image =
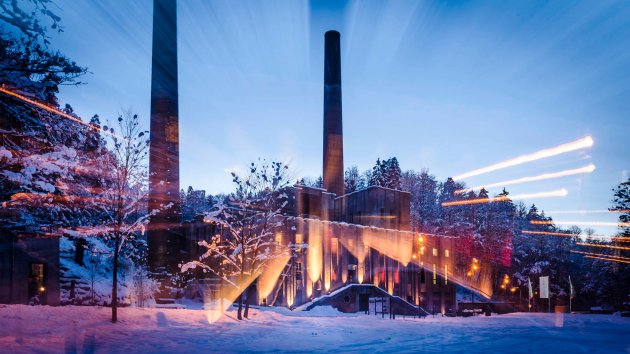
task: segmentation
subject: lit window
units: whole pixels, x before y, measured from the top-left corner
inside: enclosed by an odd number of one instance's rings
[[[425,251],[425,247],[423,245],[420,249],[420,254],[423,255],[424,255]]]
[[[445,251],[445,257],[447,257],[448,258],[450,254],[449,255],[449,251],[447,248]]]
[[[282,233],[278,232],[277,234],[276,232],[275,239],[276,243],[281,244],[282,242]]]
[[[433,284],[435,285],[437,282],[437,268],[436,264],[433,264]]]
[[[295,243],[298,244],[302,244],[303,242],[303,235],[300,233],[296,233],[295,238]]]
[[[433,256],[438,256],[438,250],[435,248],[433,248]]]
[[[444,265],[444,271],[445,285],[449,284],[448,283],[448,265]]]

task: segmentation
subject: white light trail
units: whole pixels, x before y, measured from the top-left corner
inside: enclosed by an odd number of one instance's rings
[[[477,186],[465,189],[458,190],[454,193],[458,194],[468,192],[474,190],[480,190],[481,188],[504,187],[510,185],[537,181],[550,179],[573,175],[593,172],[596,168],[594,164],[589,164],[589,165],[582,167],[574,169],[566,170],[553,173],[548,173],[536,176],[524,177],[516,179]]]
[[[630,209],[618,209],[614,210],[602,209],[600,210],[575,210],[545,211],[545,213],[549,215],[554,214],[584,214],[605,213],[612,213],[616,212],[621,213],[630,213]]]
[[[458,175],[453,177],[453,180],[460,180],[494,171],[521,164],[545,158],[554,156],[579,149],[591,147],[594,142],[591,136],[587,136],[572,142],[547,149],[541,150],[531,154],[524,155],[478,169]]]
[[[546,221],[532,220],[529,224],[538,225],[551,225],[555,224],[560,225],[565,225],[588,226],[613,226],[630,227],[630,222],[609,222],[587,221],[555,221],[557,220],[550,221]]]

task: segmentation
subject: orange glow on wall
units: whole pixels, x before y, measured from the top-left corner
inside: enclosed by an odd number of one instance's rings
[[[258,278],[258,284],[257,282],[259,296],[259,300],[262,304],[263,299],[267,297],[271,292],[274,288],[282,272],[285,268],[290,258],[289,253],[284,253],[274,259],[267,264],[265,268],[261,274]]]
[[[359,263],[357,267],[357,279],[359,284],[362,284],[364,279],[365,268],[364,261],[359,261]]]
[[[308,270],[308,274],[311,281],[315,284],[319,279],[322,272],[322,260],[323,255],[322,244],[322,223],[315,221],[308,221],[308,227],[309,231],[308,238],[308,245],[309,245],[307,254]]]
[[[363,230],[363,241],[366,245],[390,258],[407,265],[411,261],[413,253],[413,244],[415,237],[413,233],[373,228],[367,228]]]

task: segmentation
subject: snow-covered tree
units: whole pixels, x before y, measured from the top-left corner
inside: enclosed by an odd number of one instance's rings
[[[438,183],[434,176],[430,174],[427,169],[422,169],[419,173],[410,170],[402,174],[401,185],[402,190],[411,193],[411,219],[412,227],[415,231],[424,232],[430,232],[434,231],[438,220],[438,209],[437,205],[438,193]]]
[[[205,217],[206,222],[215,223],[221,231],[210,240],[199,242],[207,251],[198,259],[182,265],[182,272],[199,267],[217,276],[239,293],[238,300],[238,320],[242,319],[243,293],[247,290],[244,318],[247,318],[250,299],[253,297],[253,288],[249,285],[265,268],[273,260],[290,252],[288,248],[275,240],[275,233],[283,229],[286,220],[281,211],[289,201],[290,196],[285,189],[289,186],[289,179],[287,175],[288,166],[282,163],[259,160],[258,164],[251,163],[248,175],[242,177],[232,173],[235,190],[230,197],[228,203],[215,206]]]
[[[345,193],[351,193],[355,191],[360,190],[366,187],[367,181],[365,181],[363,177],[360,173],[357,166],[351,166],[346,169],[344,179]]]
[[[397,158],[394,157],[386,160],[382,160],[378,158],[372,170],[371,175],[368,181],[368,186],[379,186],[399,190],[401,187],[401,183],[402,173]]]
[[[60,23],[61,19],[51,10],[53,4],[52,0],[40,0],[14,1],[2,0],[0,4],[0,56],[0,83],[8,88],[29,94],[33,97],[51,104],[57,105],[56,95],[60,85],[71,84],[78,84],[77,79],[86,73],[86,69],[81,67],[60,53],[48,49],[49,39],[46,24],[50,24],[51,29],[61,31]]]
[[[192,220],[195,216],[200,215],[209,210],[209,200],[206,194],[205,190],[196,190],[191,186],[189,186],[186,192],[181,191],[182,199],[182,216],[183,220]],[[212,201],[211,196],[209,196],[210,202]]]

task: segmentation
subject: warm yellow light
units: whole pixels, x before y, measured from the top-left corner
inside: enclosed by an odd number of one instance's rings
[[[308,267],[307,272],[310,279],[313,283],[318,281],[322,272],[322,259],[323,255],[322,244],[322,236],[321,223],[317,221],[312,221],[308,220],[308,227],[309,231],[308,238],[308,246],[307,255]]]
[[[45,290],[45,286],[44,288],[43,286],[39,288],[40,293],[41,292],[44,292]]]
[[[462,200],[447,202],[440,204],[445,207],[452,206],[465,205],[478,204],[498,202],[512,200],[536,199],[537,198],[564,197],[568,195],[568,191],[564,188],[552,191],[532,193],[507,196],[502,196],[490,198],[482,198]]]
[[[258,278],[257,287],[259,295],[259,300],[261,301],[269,295],[274,288],[280,276],[288,262],[291,256],[287,253],[282,253],[268,263],[262,273]]]

